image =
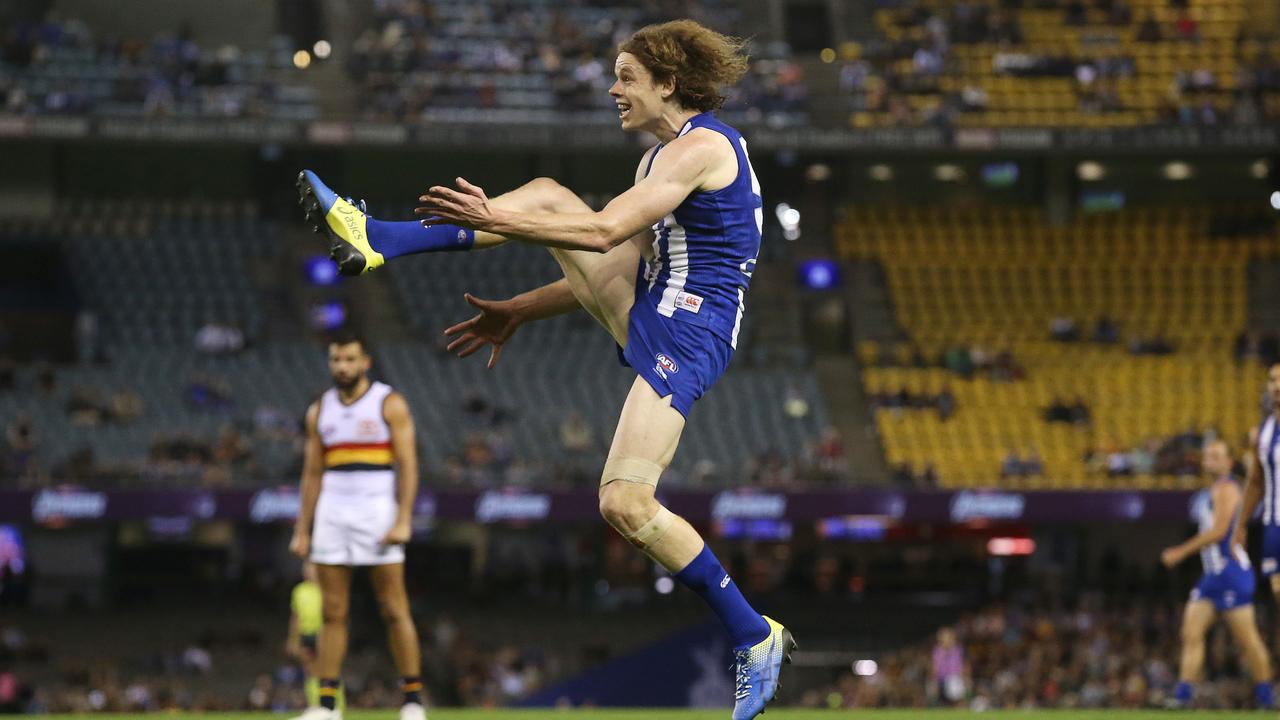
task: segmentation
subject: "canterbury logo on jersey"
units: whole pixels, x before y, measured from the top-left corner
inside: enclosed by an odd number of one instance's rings
[[[379,443],[341,443],[326,447],[324,453],[324,464],[326,469],[362,469],[389,468],[393,461],[393,454],[390,442]],[[350,466],[361,466],[356,468]]]

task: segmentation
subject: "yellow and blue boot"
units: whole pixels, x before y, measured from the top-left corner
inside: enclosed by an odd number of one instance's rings
[[[307,220],[317,234],[325,234],[330,238],[329,255],[337,265],[340,274],[351,276],[366,273],[384,264],[384,257],[372,248],[369,242],[366,227],[368,218],[363,201],[356,202],[340,197],[323,183],[313,171],[303,170],[299,174],[296,184],[299,195],[299,204],[304,208]]]
[[[790,631],[779,623],[765,616],[771,632],[768,636],[752,647],[735,651],[735,705],[731,720],[751,720],[764,712],[766,705],[774,699],[779,687],[781,665],[791,663],[791,654],[798,647]]]

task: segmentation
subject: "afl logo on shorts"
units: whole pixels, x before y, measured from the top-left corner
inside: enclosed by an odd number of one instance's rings
[[[667,372],[674,373],[672,374],[678,373],[679,368],[676,362],[664,353],[659,353],[655,356],[659,368]]]

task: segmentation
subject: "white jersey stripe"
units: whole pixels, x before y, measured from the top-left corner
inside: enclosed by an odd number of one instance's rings
[[[1277,424],[1274,414],[1265,420],[1259,432],[1257,449],[1257,458],[1263,474],[1264,497],[1263,510],[1263,523],[1268,526],[1280,524],[1280,493],[1277,493],[1277,439]]]
[[[735,349],[745,308],[745,298],[743,288],[738,288],[738,304],[735,321],[731,337],[731,347]]]
[[[677,296],[685,287],[689,266],[689,257],[686,231],[676,220],[673,214],[669,214],[664,221],[667,232],[668,275],[662,297],[657,308],[659,314],[670,317],[675,313]]]

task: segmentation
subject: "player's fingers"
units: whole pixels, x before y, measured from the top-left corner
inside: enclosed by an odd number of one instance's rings
[[[453,203],[459,203],[465,201],[467,196],[462,193],[446,187],[438,186],[431,188],[428,192],[428,196],[420,199],[426,202],[438,202],[443,201]]]
[[[504,344],[499,343],[495,343],[492,348],[490,358],[487,364],[487,369],[493,369],[496,365]]]
[[[459,188],[464,192],[482,199],[487,199],[487,198],[482,188],[469,182],[464,178],[458,176],[455,180]]]
[[[451,336],[468,329],[474,326],[481,319],[482,315],[477,315],[469,319],[456,324],[446,329],[443,333],[447,336]]]
[[[445,349],[449,352],[456,352],[460,348],[469,343],[475,340],[478,336],[471,332],[467,332],[451,341]]]
[[[459,358],[465,358],[475,353],[487,344],[488,344],[488,340],[481,338],[475,338],[468,346],[458,353]]]
[[[475,308],[482,310],[489,310],[493,308],[494,302],[492,301],[476,297],[468,293],[464,293],[464,299]]]

